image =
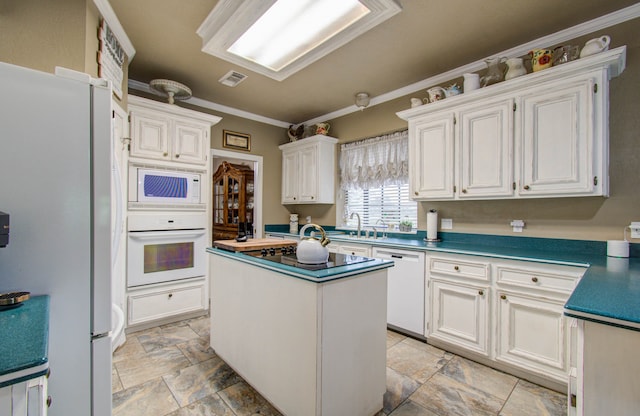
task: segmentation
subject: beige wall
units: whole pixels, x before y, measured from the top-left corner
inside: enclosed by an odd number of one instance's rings
[[[85,71],[85,49],[86,17],[87,9],[85,0],[61,0],[46,2],[35,0],[22,0],[18,1],[2,0],[0,6],[0,60],[6,62],[47,72],[54,72],[55,66],[61,66],[79,71]]]
[[[640,163],[640,95],[638,91],[640,83],[640,26],[637,19],[570,42],[582,46],[586,40],[604,34],[612,35],[612,48],[627,45],[627,66],[625,72],[610,82],[610,198],[557,198],[526,200],[517,200],[430,202],[419,203],[419,229],[426,229],[426,213],[428,209],[438,209],[440,218],[453,218],[454,232],[464,232],[575,239],[605,240],[623,238],[623,227],[633,221],[640,221],[640,166],[635,164]],[[336,119],[331,121],[331,133],[343,143],[406,127],[406,123],[394,114],[409,107],[409,96],[424,97],[426,92],[413,94]],[[527,223],[523,233],[513,233],[509,225],[512,219],[522,219]],[[323,224],[335,224],[335,210],[331,209],[320,219]],[[300,210],[301,216],[314,210]]]

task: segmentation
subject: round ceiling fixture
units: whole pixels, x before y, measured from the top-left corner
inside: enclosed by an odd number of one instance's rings
[[[175,100],[184,100],[188,99],[192,97],[192,92],[190,88],[178,82],[170,80],[164,79],[154,79],[149,82],[150,89],[164,96],[168,97],[168,102],[173,105]]]
[[[360,92],[355,95],[355,103],[358,108],[362,111],[364,108],[368,106],[370,102],[370,98],[368,93],[364,92]]]

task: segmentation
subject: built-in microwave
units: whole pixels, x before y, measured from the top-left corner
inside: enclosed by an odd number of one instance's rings
[[[195,172],[147,168],[133,165],[129,169],[129,209],[147,209],[151,208],[166,209],[185,209],[204,210],[205,206],[201,191],[202,177],[201,173]]]

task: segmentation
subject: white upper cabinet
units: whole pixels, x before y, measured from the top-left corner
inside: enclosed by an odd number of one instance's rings
[[[626,46],[584,58],[467,93],[399,112],[397,116],[408,121],[409,127],[411,197],[416,200],[448,200],[558,197],[583,196],[608,196],[608,120],[609,80],[623,72],[625,64]]]
[[[282,151],[282,204],[331,204],[335,202],[335,147],[338,140],[334,138],[322,135],[316,135],[311,137],[279,146]]]
[[[220,117],[210,115],[182,108],[175,105],[162,103],[134,96],[129,96],[130,129],[132,138],[130,156],[132,158],[151,159],[157,161],[175,162],[180,164],[203,165],[207,163],[210,146],[210,127],[220,121]]]
[[[409,162],[410,176],[410,194],[413,199],[452,199],[454,195],[454,138],[453,134],[454,128],[454,116],[448,113],[436,117],[417,120],[410,130],[409,150],[410,158]]]
[[[579,78],[570,83],[561,82],[551,83],[542,91],[536,90],[521,97],[522,108],[521,119],[522,167],[520,189],[521,196],[563,195],[606,195],[602,185],[604,172],[601,171],[601,156],[606,149],[596,147],[604,140],[600,137],[594,141],[594,131],[595,109],[601,112],[606,103],[602,102],[602,94],[597,96],[596,85],[603,85],[603,73],[599,71]],[[594,103],[597,98],[600,102]]]
[[[509,197],[513,195],[513,100],[507,99],[496,103],[476,104],[461,107],[458,112],[458,146],[459,151],[458,162],[458,196],[462,199],[481,197]]]

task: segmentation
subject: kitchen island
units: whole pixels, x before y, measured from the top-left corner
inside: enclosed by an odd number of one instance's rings
[[[280,411],[286,415],[337,415],[370,416],[382,409],[386,383],[386,320],[387,268],[394,265],[391,261],[374,259],[317,270],[312,270],[209,247],[211,274],[211,346],[220,357]]]

